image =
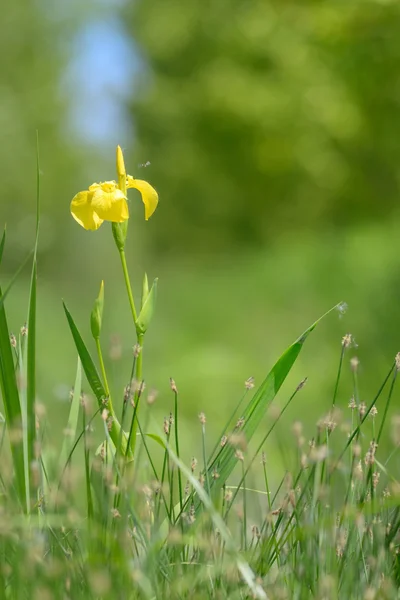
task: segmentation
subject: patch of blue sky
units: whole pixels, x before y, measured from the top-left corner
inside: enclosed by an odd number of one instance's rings
[[[70,101],[70,125],[81,140],[90,144],[99,144],[100,148],[104,145],[106,149],[117,144],[127,145],[134,134],[130,120],[126,111],[126,103],[132,95],[135,77],[143,68],[139,57],[119,15],[103,11],[98,18],[83,22],[70,45],[71,51],[71,59],[63,81],[63,86]]]

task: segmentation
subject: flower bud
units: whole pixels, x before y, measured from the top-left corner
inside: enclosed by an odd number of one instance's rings
[[[112,222],[112,231],[115,242],[118,250],[120,251],[124,250],[125,243],[127,235],[128,223],[128,219],[120,223]]]
[[[136,325],[138,332],[142,334],[145,333],[151,321],[152,316],[154,311],[156,299],[157,285],[158,280],[157,277],[154,281],[150,291],[147,296],[146,300],[144,302],[137,320]]]
[[[126,172],[123,154],[121,147],[118,144],[116,151],[116,166],[118,178],[118,180],[120,188],[121,188],[121,183],[126,186]],[[123,190],[125,194],[127,190]]]
[[[101,328],[104,302],[104,282],[102,280],[98,297],[95,301],[91,314],[91,331],[94,338],[97,339],[100,337]]]

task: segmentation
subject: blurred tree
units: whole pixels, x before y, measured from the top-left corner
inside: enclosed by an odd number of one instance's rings
[[[62,254],[65,248],[63,244],[64,228],[58,227],[57,216],[65,221],[70,194],[69,185],[78,175],[80,169],[74,139],[68,131],[68,95],[62,85],[62,75],[68,59],[66,40],[71,32],[72,21],[41,3],[33,3],[27,0],[3,3],[1,12],[0,61],[0,174],[2,185],[0,227],[7,221],[9,241],[5,258],[11,271],[32,246],[34,235],[36,172],[36,131],[38,131],[42,174],[42,225],[40,251],[44,253],[49,249],[56,250],[47,256],[53,261],[55,253]]]
[[[161,204],[153,228],[159,249],[194,252],[241,243],[263,244],[280,233],[351,224],[362,219],[387,219],[396,209],[399,201],[400,127],[400,5],[396,2],[377,0],[350,3],[333,0],[273,1],[211,0],[139,0],[127,6],[127,23],[146,66],[136,84],[137,91],[131,107],[137,133],[137,163],[151,161],[151,180],[161,191]]]

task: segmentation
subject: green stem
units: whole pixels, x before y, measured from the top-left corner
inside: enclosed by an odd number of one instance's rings
[[[137,336],[137,342],[140,347],[140,351],[137,358],[135,378],[139,385],[142,381],[143,347],[144,334],[139,332],[136,326],[137,320],[137,314],[135,305],[127,266],[125,253],[123,249],[119,250],[124,278],[127,292],[132,315],[136,330]],[[130,445],[133,454],[135,450],[137,431],[138,405],[141,396],[136,391],[134,398],[135,408],[135,421],[133,424],[132,434],[130,440]]]
[[[111,413],[112,411],[113,413],[112,405],[108,383],[106,373],[103,357],[100,343],[100,339],[98,336],[95,340],[96,348],[100,365],[104,386],[105,391],[107,396],[108,405]]]
[[[111,428],[110,432],[110,436],[118,452],[119,445],[121,444],[121,452],[125,444],[121,443],[120,435],[121,433],[121,426],[115,414],[110,393],[110,391],[107,379],[105,367],[100,343],[100,339],[97,337],[95,341],[99,362],[106,394],[106,401],[104,405],[107,409],[112,420]],[[122,432],[122,439],[123,437],[126,444],[126,437]],[[102,410],[102,407],[99,408]]]
[[[136,328],[137,314],[134,301],[131,285],[128,272],[125,253],[123,249],[119,250],[122,267],[124,278],[128,296],[130,306],[134,323]],[[139,334],[138,337],[139,339]]]
[[[142,385],[142,366],[143,346],[144,334],[138,334],[138,345],[140,346],[140,350],[137,358],[136,367],[136,372],[135,377],[137,384],[138,388],[134,396],[134,420],[132,425],[132,429],[130,439],[130,447],[134,456],[136,442],[137,432],[138,427],[139,405],[141,394],[138,392]]]

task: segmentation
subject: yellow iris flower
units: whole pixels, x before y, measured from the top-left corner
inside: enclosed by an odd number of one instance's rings
[[[70,209],[73,217],[81,226],[88,230],[97,230],[104,220],[119,223],[126,221],[129,217],[129,211],[126,196],[119,186],[116,181],[107,181],[100,183],[95,183],[90,186],[88,190],[82,191],[75,195],[71,203]],[[140,193],[145,207],[145,219],[148,220],[155,210],[158,203],[158,195],[156,191],[148,182],[136,179],[129,175],[126,175],[126,189],[133,188],[137,189]],[[117,152],[121,152],[119,147]]]

